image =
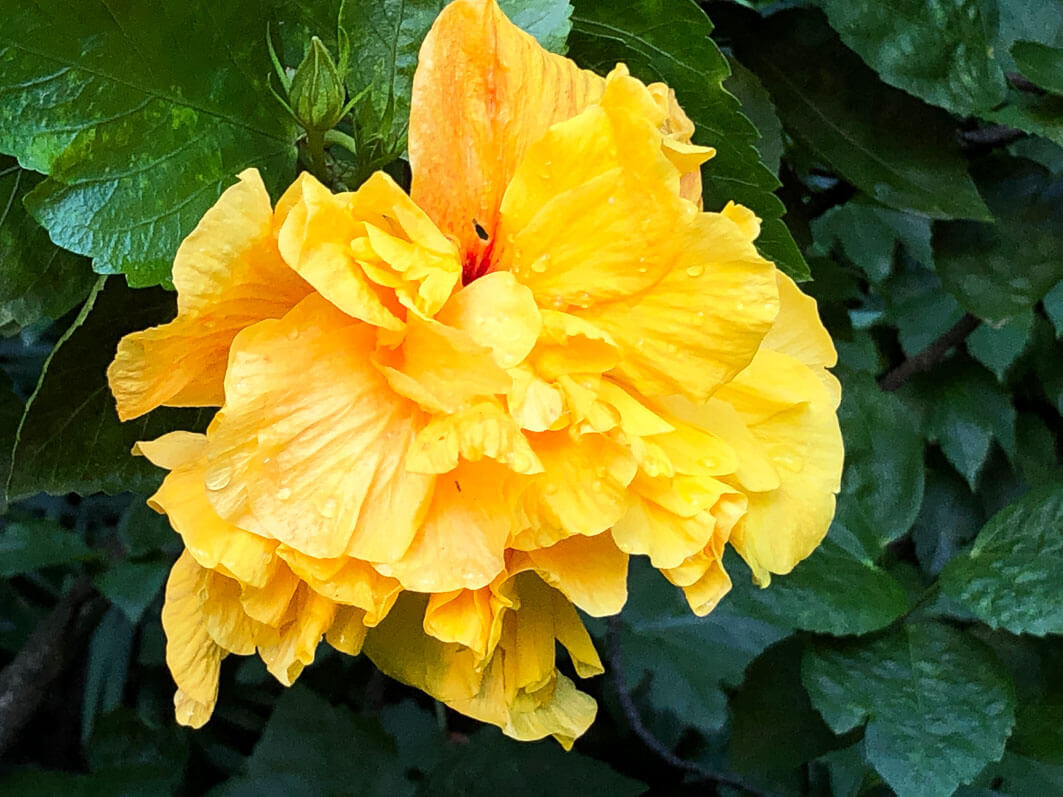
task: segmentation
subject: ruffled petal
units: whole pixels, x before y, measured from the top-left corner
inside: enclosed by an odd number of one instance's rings
[[[221,516],[262,536],[275,539],[313,557],[334,558],[345,553],[367,561],[394,561],[404,554],[417,529],[429,501],[433,478],[405,471],[403,459],[420,419],[415,407],[394,393],[368,358],[376,340],[372,328],[348,318],[318,296],[310,296],[281,320],[263,322],[242,332],[235,342],[226,381],[226,403],[207,432],[210,444],[205,482],[211,502]]]
[[[291,686],[307,665],[313,662],[318,645],[322,637],[333,625],[336,614],[336,604],[302,584],[293,599],[290,621],[282,627],[276,641],[259,647],[259,653],[269,672],[285,686]]]
[[[619,613],[627,599],[628,556],[620,550],[609,531],[595,536],[574,536],[563,540],[550,547],[524,552],[516,552],[509,566],[510,572],[517,572],[525,566],[535,571],[543,581],[556,589],[568,600],[592,616],[602,617]]]
[[[260,320],[282,316],[311,290],[309,286],[285,265],[278,252],[274,235],[275,221],[268,194],[256,170],[244,170],[236,184],[225,191],[179,248],[173,265],[173,280],[177,290],[178,316],[173,322],[127,335],[120,341],[115,359],[108,370],[108,378],[121,420],[135,418],[159,406],[218,406],[223,400],[223,381],[230,343],[240,330]]]
[[[204,581],[207,571],[200,567],[186,551],[179,558],[173,567],[167,582],[161,618],[166,638],[166,657],[167,665],[178,687],[175,702],[177,720],[182,724],[200,727],[209,719],[217,699],[220,662],[225,652],[209,635],[202,610]]]
[[[438,478],[430,507],[418,533],[404,556],[396,562],[376,564],[376,569],[383,574],[395,578],[407,589],[420,592],[448,592],[461,589],[478,589],[492,582],[505,566],[504,555],[507,541],[514,526],[513,507],[514,498],[506,487],[509,471],[501,466],[485,461],[480,463],[463,463],[455,470]]]
[[[814,550],[826,533],[835,510],[835,494],[839,491],[844,447],[835,410],[835,399],[815,371],[792,357],[763,349],[745,371],[719,392],[719,398],[732,405],[757,443],[754,449],[738,451],[740,458],[748,454],[768,459],[778,476],[779,487],[764,491],[747,490],[748,510],[732,534],[731,542],[749,565],[758,583],[767,584],[772,573],[785,574]]]
[[[452,414],[435,417],[418,433],[406,458],[406,467],[413,472],[438,474],[449,472],[458,466],[459,458],[468,461],[478,461],[486,457],[505,464],[517,473],[531,474],[542,472],[543,467],[519,426],[505,410],[499,401],[484,400]]]
[[[548,53],[504,16],[494,0],[456,0],[443,9],[423,43],[413,83],[408,145],[413,176],[412,196],[442,230],[458,242],[468,261],[479,262],[494,237],[501,198],[525,152],[553,123],[572,117],[600,96],[604,80],[563,57]],[[476,224],[488,236],[486,241],[477,233]]]
[[[614,373],[645,396],[681,394],[700,402],[749,363],[779,310],[774,265],[763,259],[731,220],[719,214],[700,213],[686,223],[668,228],[675,254],[670,272],[642,294],[613,302],[597,304],[574,312],[610,334],[624,354]]]
[[[509,369],[519,365],[531,351],[539,337],[542,326],[542,319],[533,295],[527,287],[521,284],[509,272],[495,272],[477,279],[456,293],[438,315],[437,320],[444,324],[465,331],[475,343],[491,350],[499,367]]]
[[[635,476],[637,467],[631,456],[622,446],[601,435],[584,435],[574,439],[564,432],[538,434],[534,436],[533,447],[543,464],[544,472],[527,479],[522,505],[526,520],[521,531],[510,542],[511,547],[521,550],[531,550],[548,547],[572,535],[594,536],[605,531],[624,515],[628,506],[627,486]]]

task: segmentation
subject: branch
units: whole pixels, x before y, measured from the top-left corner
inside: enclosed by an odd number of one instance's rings
[[[944,358],[952,348],[965,340],[981,323],[978,318],[968,313],[951,328],[918,353],[907,359],[880,379],[879,384],[884,391],[893,391],[904,385],[912,376],[929,370]]]
[[[644,745],[664,761],[673,767],[693,774],[700,780],[705,780],[732,787],[753,795],[761,795],[763,793],[736,777],[719,773],[692,761],[681,758],[673,753],[647,729],[628,690],[621,657],[620,628],[619,616],[613,616],[608,619],[606,642],[606,653],[620,704],[631,729]]]
[[[23,726],[30,720],[49,693],[50,686],[61,673],[80,643],[83,633],[78,633],[78,627],[84,625],[80,621],[84,613],[95,611],[92,584],[83,577],[62,597],[49,614],[38,625],[15,657],[0,673],[0,756],[14,742]]]

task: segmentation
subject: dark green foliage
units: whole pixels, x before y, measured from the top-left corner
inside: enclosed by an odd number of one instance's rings
[[[603,74],[621,60],[641,79],[667,81],[697,127],[696,141],[719,150],[703,169],[707,210],[738,200],[764,219],[758,247],[814,296],[839,350],[846,463],[835,521],[810,558],[762,590],[734,551],[724,559],[734,587],[710,615],[695,618],[681,594],[640,559],[632,561],[628,606],[615,622],[589,620],[608,672],[586,683],[601,709],[592,730],[568,754],[552,741],[518,744],[375,672],[370,662],[322,648],[295,688],[281,689],[256,658],[226,661],[216,716],[199,732],[176,726],[159,614],[164,581],[182,541],[145,502],[162,473],[129,449],[174,428],[204,428],[212,412],[163,409],[121,425],[104,376],[122,334],[171,319],[170,267],[177,245],[242,168],[258,167],[275,196],[307,161],[303,134],[268,90],[269,37],[284,67],[300,64],[313,35],[338,53],[337,24],[351,41],[346,97],[359,99],[337,129],[356,143],[357,153],[330,146],[327,164],[336,187],[352,187],[377,167],[408,181],[404,141],[418,48],[445,0],[237,0],[230,2],[0,0],[0,702],[8,698],[3,673],[74,594],[90,594],[66,625],[55,677],[0,763],[0,795],[397,795],[506,795],[758,794],[817,797],[1056,795],[1063,791],[1063,6],[1056,0],[707,0],[504,0],[501,7],[545,46]]]

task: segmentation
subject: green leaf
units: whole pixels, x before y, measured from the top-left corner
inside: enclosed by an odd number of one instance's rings
[[[813,707],[801,683],[800,663],[805,643],[798,639],[788,639],[770,648],[749,666],[743,684],[730,698],[731,724],[729,760],[733,769],[754,783],[771,791],[772,782],[789,776],[789,780],[804,779],[804,763],[818,757],[837,746],[834,736]]]
[[[758,132],[740,110],[738,100],[722,86],[730,73],[728,63],[710,37],[713,25],[693,0],[638,0],[620,5],[583,0],[576,2],[569,52],[582,65],[605,74],[619,61],[626,63],[635,75],[648,82],[661,80],[675,90],[679,101],[696,126],[695,142],[716,147],[717,155],[704,166],[704,199],[707,210],[720,210],[729,199],[749,207],[764,221],[757,243],[760,252],[797,280],[809,279],[808,266],[781,219],[786,209],[773,192],[779,182],[761,162],[756,147]]]
[[[968,351],[972,356],[991,370],[996,375],[998,380],[1003,381],[1009,369],[1030,344],[1034,318],[1032,310],[1015,316],[997,325],[982,324],[967,338],[966,345]]]
[[[135,625],[161,589],[169,570],[168,563],[164,561],[140,562],[118,561],[96,576],[94,582],[97,589]]]
[[[495,797],[501,793],[515,797],[553,797],[560,794],[606,794],[617,797],[635,797],[646,792],[645,784],[614,771],[609,765],[575,752],[566,752],[551,740],[536,742],[515,742],[491,727],[474,733],[465,744],[452,749],[451,754],[423,780],[417,794],[426,797],[437,795],[462,795],[466,797]]]
[[[938,365],[932,373],[913,378],[906,391],[923,410],[926,431],[930,439],[937,442],[948,460],[964,477],[973,490],[990,451],[991,441],[996,440],[1008,455],[1014,454],[1016,446],[1015,428],[1016,412],[1010,397],[990,374],[982,368],[960,358],[954,358]]]
[[[1063,581],[1058,577],[1063,568],[1063,488],[1056,485],[1034,491],[999,512],[984,526],[967,556],[954,558],[942,575],[942,587],[945,592],[993,628],[1003,628],[1016,633],[1029,633],[1038,635],[1063,633]]]
[[[1063,49],[1052,47],[1038,42],[1020,41],[1013,45],[1010,52],[1018,68],[1028,79],[1039,87],[1055,94],[1063,94]]]
[[[709,731],[718,730],[726,721],[726,699],[722,686],[739,682],[746,667],[760,652],[789,633],[793,626],[788,624],[782,626],[744,613],[743,608],[726,600],[705,618],[693,615],[679,593],[640,560],[633,561],[629,584],[629,600],[623,614],[620,641],[628,688],[634,689],[644,678],[650,678],[649,695],[654,709],[672,712],[683,722]]]
[[[341,5],[343,12],[341,23],[350,38],[352,52],[357,55],[351,59],[348,78],[352,93],[356,94],[368,86],[375,125],[381,133],[393,137],[399,152],[403,149],[408,122],[412,82],[422,41],[447,0],[346,0]],[[542,46],[554,52],[563,52],[571,24],[572,5],[566,0],[502,0],[499,5],[514,23],[537,38]],[[379,130],[386,123],[387,130]]]
[[[964,310],[952,295],[942,289],[940,277],[932,271],[904,264],[882,287],[882,292],[887,302],[887,308],[882,320],[896,327],[899,342],[906,356],[912,356],[920,352],[957,323],[964,316]]]
[[[839,412],[847,453],[834,529],[831,536],[855,556],[869,563],[877,559],[885,545],[903,535],[911,528],[921,505],[924,486],[923,443],[914,415],[896,396],[883,392],[868,374],[854,374],[844,379],[842,403]]]
[[[44,0],[30,4],[6,0],[0,8],[4,23],[0,31],[0,94],[0,151],[17,156],[22,166],[51,175],[27,197],[26,205],[60,247],[92,257],[98,273],[125,273],[135,286],[167,283],[176,247],[240,170],[258,167],[271,187],[278,187],[295,177],[295,129],[263,85],[270,68],[265,43],[268,0],[237,0],[221,4],[200,0],[160,5],[80,1],[75,14],[64,0]]]
[[[1014,692],[1007,674],[989,650],[966,635],[936,623],[906,625],[891,634],[873,639],[816,644],[803,661],[803,680],[812,702],[835,733],[843,733],[866,723],[864,748],[868,760],[900,797],[948,797],[958,785],[975,777],[987,763],[999,759],[1014,721]]]
[[[118,707],[121,703],[129,673],[135,629],[119,609],[112,607],[107,612],[93,633],[88,652],[88,659],[85,671],[85,688],[82,706],[82,740],[86,741],[92,736],[97,717]]]
[[[62,528],[50,520],[9,521],[0,535],[0,576],[9,577],[42,568],[69,564],[94,558],[96,554],[76,533]]]
[[[1055,329],[1057,337],[1063,337],[1063,281],[1060,281],[1044,296],[1043,301],[1044,308]]]
[[[898,246],[902,244],[912,258],[928,267],[933,265],[933,256],[930,245],[931,237],[931,223],[925,216],[884,207],[866,200],[856,199],[830,209],[811,224],[816,243],[826,254],[834,243],[839,244],[849,260],[861,268],[873,282],[880,282],[890,275]]]
[[[829,534],[826,540],[788,575],[773,577],[770,586],[764,589],[755,588],[748,574],[739,575],[741,564],[728,568],[735,585],[727,600],[732,607],[754,618],[781,626],[834,635],[864,634],[885,627],[903,614],[908,607],[907,592],[895,578],[869,561],[856,557],[831,539]]]
[[[731,56],[728,60],[731,71],[730,77],[725,80],[724,87],[738,98],[741,104],[742,111],[754,125],[759,135],[756,146],[761,160],[774,174],[778,175],[785,148],[782,127],[770,96],[756,75]]]
[[[396,766],[397,754],[394,740],[385,733],[376,720],[357,715],[345,707],[331,705],[323,698],[304,686],[295,686],[281,695],[265,728],[246,764],[246,773],[230,780],[210,792],[213,797],[234,797],[289,794],[376,795],[387,797],[410,793],[403,772]]]
[[[101,280],[76,319],[50,355],[36,390],[27,404],[18,434],[8,491],[13,498],[38,493],[150,491],[161,481],[161,472],[141,457],[130,456],[131,449],[138,440],[150,440],[176,428],[202,429],[212,411],[164,409],[127,423],[119,423],[106,380],[106,369],[112,359],[119,339],[126,333],[170,320],[174,311],[174,294],[161,291],[132,291],[119,280],[110,280],[104,288]]]
[[[986,160],[978,169],[978,182],[996,219],[996,223],[952,222],[935,225],[934,241],[936,267],[946,288],[973,314],[990,321],[1002,321],[1024,312],[1043,297],[1063,276],[1063,203],[1059,199],[1063,181],[1038,164],[1023,160],[1000,157]]]
[[[989,219],[989,214],[969,176],[955,139],[953,121],[948,115],[880,82],[874,73],[841,44],[816,13],[789,11],[773,15],[761,26],[743,30],[737,44],[740,60],[756,72],[772,96],[785,129],[847,180],[879,202],[900,209],[916,211],[934,218]]]
[[[889,4],[870,0],[820,0],[831,22],[847,46],[852,49],[888,83],[959,115],[974,115],[993,108],[1003,100],[1006,86],[1001,65],[994,56],[997,24],[996,4],[982,0],[892,0]]]
[[[924,571],[934,576],[938,575],[953,556],[976,535],[984,519],[967,484],[949,468],[935,468],[928,471],[925,493],[921,509],[912,530],[912,535],[917,558]]]
[[[175,554],[180,552],[183,546],[180,536],[176,534],[170,525],[166,515],[160,514],[151,509],[143,498],[137,496],[122,514],[115,532],[130,557],[137,558],[160,552]]]
[[[0,328],[11,323],[22,328],[43,318],[58,319],[86,297],[95,280],[87,261],[53,245],[44,229],[23,208],[23,197],[41,182],[41,176],[22,169],[10,158],[0,157]]]

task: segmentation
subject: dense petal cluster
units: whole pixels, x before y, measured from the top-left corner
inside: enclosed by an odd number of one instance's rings
[[[413,90],[409,151],[414,178],[410,196],[381,172],[351,193],[335,194],[304,173],[273,207],[257,172],[244,172],[182,245],[173,264],[179,311],[174,322],[126,336],[108,373],[121,417],[132,418],[161,405],[220,407],[205,435],[177,431],[137,448],[169,473],[150,504],[167,515],[186,546],[168,581],[163,619],[179,721],[200,726],[213,712],[222,657],[258,653],[276,678],[291,685],[322,640],[351,655],[364,651],[382,671],[521,740],[553,735],[567,746],[592,722],[596,704],[555,666],[556,643],[565,647],[580,678],[600,672],[602,665],[574,607],[598,617],[618,612],[625,601],[628,555],[645,554],[701,615],[711,610],[731,585],[721,559],[728,541],[746,559],[759,583],[789,570],[818,544],[832,518],[842,459],[833,348],[811,300],[755,251],[759,220],[740,205],[715,213],[701,211],[699,168],[714,152],[690,143],[693,127],[666,86],[642,84],[620,65],[604,79],[544,50],[505,19],[492,0],[458,0],[444,10],[423,45]]]

